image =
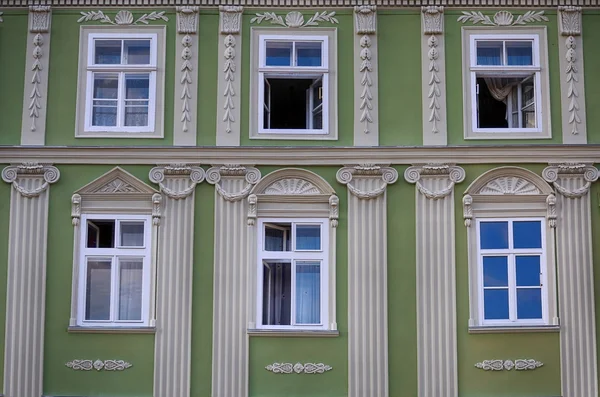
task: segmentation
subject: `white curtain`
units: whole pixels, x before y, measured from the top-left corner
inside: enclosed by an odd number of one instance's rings
[[[142,294],[143,272],[143,265],[142,260],[134,259],[132,260],[120,260],[120,271],[119,278],[120,282],[119,289],[119,320],[124,320],[137,321],[141,320],[142,308]]]
[[[296,324],[320,324],[320,264],[317,262],[298,262],[296,268]]]

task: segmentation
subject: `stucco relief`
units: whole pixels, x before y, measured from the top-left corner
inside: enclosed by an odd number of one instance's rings
[[[580,95],[578,87],[580,78],[578,71],[577,40],[575,36],[581,35],[581,7],[564,6],[566,7],[559,7],[559,29],[562,36],[567,36],[564,43],[565,47],[566,68],[565,69],[565,80],[567,87],[566,93],[567,99],[568,123],[571,128],[571,134],[575,135],[579,134],[579,128],[582,121],[580,115]]]
[[[267,21],[274,25],[277,25],[289,28],[303,28],[311,26],[319,26],[319,23],[326,22],[333,24],[338,24],[339,22],[335,17],[335,12],[322,11],[321,13],[317,12],[306,21],[302,13],[297,11],[293,11],[286,14],[285,19],[280,15],[278,15],[273,12],[255,13],[256,16],[251,19],[250,23],[257,24],[261,24],[263,21]]]
[[[132,364],[123,360],[116,360],[112,359],[102,360],[98,359],[94,360],[84,359],[76,359],[66,363],[65,366],[74,370],[81,371],[90,371],[94,370],[99,371],[103,370],[106,371],[122,371],[132,367]]]
[[[361,199],[373,199],[378,197],[385,193],[388,184],[392,184],[396,182],[398,178],[398,173],[394,168],[373,164],[363,164],[365,165],[348,166],[341,168],[336,174],[336,178],[339,183],[345,184],[351,193]],[[380,187],[368,191],[359,189],[352,183],[351,183],[355,176],[363,178],[370,178],[381,179],[381,183]]]
[[[151,21],[155,21],[159,20],[168,21],[168,17],[164,15],[166,11],[153,11],[147,14],[143,14],[140,18],[134,19],[133,14],[127,10],[120,10],[113,19],[109,16],[100,11],[95,11],[79,12],[82,16],[76,21],[79,23],[93,21],[114,25],[136,25],[140,24],[147,25]]]
[[[543,170],[542,175],[547,182],[552,183],[557,192],[566,197],[572,199],[580,198],[584,196],[588,193],[592,183],[598,179],[599,175],[598,169],[589,164],[567,163],[563,163],[559,164],[552,164]],[[569,189],[561,185],[558,180],[561,175],[565,177],[578,178],[585,182],[583,186],[573,189]]]
[[[373,81],[372,75],[373,70],[371,45],[373,40],[368,36],[376,34],[376,23],[377,19],[375,6],[358,6],[354,8],[355,26],[357,34],[362,35],[359,42],[360,47],[359,58],[359,72],[361,76],[360,81],[361,86],[360,91],[359,112],[360,114],[359,121],[363,126],[363,133],[369,134],[369,124],[373,124],[373,117],[371,113],[373,109],[373,95],[372,91]]]
[[[298,363],[294,364],[290,363],[274,363],[265,367],[266,370],[277,374],[292,374],[294,373],[299,374],[303,373],[308,374],[322,374],[332,369],[332,367],[328,365],[321,363]]]
[[[220,16],[220,28],[221,34],[239,34],[241,26],[241,18],[243,10],[243,7],[239,6],[219,6]]]
[[[172,165],[153,167],[150,172],[149,177],[152,182],[158,184],[162,193],[163,193],[168,197],[175,200],[184,199],[190,196],[194,191],[197,184],[202,182],[205,177],[205,173],[203,169],[197,166],[191,166],[184,164],[172,164]],[[188,187],[180,191],[174,191],[163,184],[166,175],[169,176],[174,176],[189,177],[191,183]]]
[[[460,167],[454,165],[440,164],[427,164],[429,165],[418,166],[414,166],[407,168],[404,174],[405,179],[407,182],[415,184],[419,192],[429,199],[435,200],[444,198],[451,194],[455,184],[463,181],[465,177],[465,171]],[[421,181],[423,175],[428,176],[447,176],[448,180],[448,186],[438,191],[432,191],[425,187]]]
[[[487,371],[504,371],[502,370],[510,371],[514,369],[518,371],[527,370],[534,370],[544,365],[543,363],[534,359],[522,359],[510,360],[494,359],[492,360],[484,360],[475,364],[475,367]]]
[[[58,169],[51,165],[44,165],[36,163],[25,163],[18,165],[12,165],[4,168],[2,172],[2,178],[6,183],[10,183],[14,189],[26,198],[32,198],[37,197],[48,189],[49,185],[55,183],[60,177],[60,173]],[[42,177],[44,181],[38,188],[32,189],[28,189],[21,185],[17,180],[20,175],[35,175]]]
[[[469,22],[473,24],[478,24],[492,26],[506,26],[525,25],[529,23],[542,22],[547,22],[548,18],[544,15],[544,11],[535,11],[531,10],[519,15],[517,15],[517,19],[510,11],[503,10],[497,12],[491,17],[482,13],[481,11],[462,11],[463,15],[458,18],[457,21],[463,23],[463,24]]]
[[[212,166],[206,173],[206,178],[207,182],[214,185],[217,192],[224,200],[233,202],[235,201],[239,201],[246,198],[253,187],[261,178],[261,174],[259,170],[253,167],[246,167],[238,165],[223,165],[221,166]],[[238,192],[228,192],[221,186],[220,182],[222,176],[231,177],[233,176],[244,177],[246,185],[243,189]]]

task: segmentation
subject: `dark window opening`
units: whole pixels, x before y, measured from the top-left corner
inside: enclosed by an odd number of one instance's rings
[[[88,220],[87,227],[87,248],[114,248],[115,236],[115,220]]]
[[[309,129],[322,129],[322,77],[305,79],[285,78],[265,78],[264,85],[263,124],[263,128],[268,129],[296,129],[300,130]]]
[[[291,263],[264,263],[263,270],[263,317],[262,321],[263,325],[291,325]]]
[[[478,91],[478,116],[479,128],[508,128],[507,113],[507,104],[494,98],[490,92],[484,78],[478,78],[476,79]]]

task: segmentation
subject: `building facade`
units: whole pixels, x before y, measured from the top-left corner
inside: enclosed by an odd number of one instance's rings
[[[598,183],[600,156],[600,55],[600,4],[595,0],[458,0],[436,1],[374,0],[370,2],[299,0],[45,0],[3,0],[0,5],[0,216],[0,365],[1,393],[7,397],[302,397],[598,397],[598,295],[600,287],[600,187]]]

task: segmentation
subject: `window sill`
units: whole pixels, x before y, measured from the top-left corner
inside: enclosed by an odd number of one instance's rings
[[[470,334],[487,333],[525,333],[532,332],[536,333],[545,332],[560,332],[560,325],[534,325],[530,326],[473,326],[469,327],[468,331]]]
[[[268,336],[285,337],[339,337],[339,330],[300,330],[292,329],[288,330],[274,329],[248,329],[247,334],[251,336],[270,337]]]
[[[252,134],[250,137],[251,140],[338,140],[337,136],[330,134],[297,133],[291,134],[287,133],[262,133],[258,134]]]
[[[478,139],[487,140],[496,140],[500,139],[505,140],[513,139],[517,140],[526,139],[550,139],[552,138],[551,134],[540,132],[523,132],[515,131],[511,132],[503,131],[490,131],[488,132],[476,131],[466,133],[464,139],[467,140],[474,140]]]
[[[69,326],[66,330],[70,333],[97,333],[124,334],[152,334],[156,332],[156,327],[145,326],[143,327],[99,327],[77,326]]]
[[[147,138],[156,138],[154,139],[165,138],[162,134],[151,133],[143,132],[144,133],[136,132],[131,132],[124,131],[120,132],[87,132],[77,133],[74,138]]]

